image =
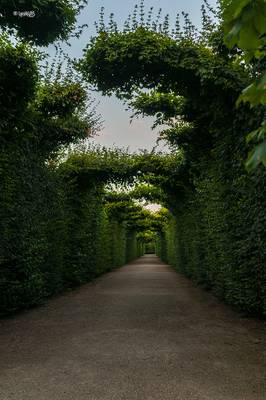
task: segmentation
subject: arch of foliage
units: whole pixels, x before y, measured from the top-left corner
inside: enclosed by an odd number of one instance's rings
[[[141,1],[139,20],[136,13],[125,22],[124,29],[119,30],[113,19],[106,26],[102,12],[97,35],[87,45],[84,56],[75,67],[83,74],[84,79],[106,95],[113,94],[129,103],[136,114],[156,116],[155,124],[169,124],[160,134],[172,147],[178,160],[174,167],[167,168],[167,161],[146,162],[154,173],[148,174],[148,181],[163,189],[173,216],[161,239],[162,248],[161,255],[189,277],[211,289],[227,302],[247,311],[260,314],[265,312],[266,274],[264,261],[265,257],[265,171],[259,162],[263,159],[249,160],[250,164],[258,166],[251,175],[245,170],[245,162],[248,152],[252,150],[252,143],[246,143],[245,136],[248,131],[256,130],[259,123],[263,123],[265,111],[260,103],[252,107],[242,102],[236,103],[244,88],[252,83],[260,67],[260,60],[244,61],[243,51],[236,47],[228,49],[224,43],[221,21],[213,22],[207,13],[208,3],[203,7],[203,32],[195,30],[186,15],[183,31],[177,18],[175,30],[171,29],[168,15],[162,22],[152,21],[150,12],[146,22]],[[249,3],[241,1],[244,6]]]

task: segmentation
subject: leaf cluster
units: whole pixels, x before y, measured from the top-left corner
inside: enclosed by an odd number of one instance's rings
[[[236,46],[240,48],[244,53],[245,58],[247,62],[253,61],[254,62],[259,59],[265,60],[266,54],[266,2],[263,0],[238,0],[234,1],[226,0],[222,0],[223,14],[223,24],[225,35],[224,41],[229,48]],[[265,65],[262,71],[249,86],[244,89],[238,99],[238,104],[245,102],[249,103],[252,108],[260,104],[266,107],[266,74]],[[262,162],[266,167],[266,150],[265,119],[259,128],[253,131],[248,135],[247,140],[249,143],[251,138],[258,143],[249,154],[246,166],[249,171],[254,170]]]

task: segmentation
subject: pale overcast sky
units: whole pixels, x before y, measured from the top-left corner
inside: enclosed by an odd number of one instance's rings
[[[151,149],[155,146],[157,137],[156,132],[151,130],[152,118],[136,119],[130,125],[130,112],[125,111],[125,107],[123,103],[114,98],[104,97],[96,93],[96,100],[100,102],[98,109],[102,116],[104,121],[104,127],[102,131],[95,140],[96,142],[110,147],[114,144],[119,147],[129,147],[132,151],[140,149]],[[112,11],[115,15],[115,20],[119,23],[124,22],[136,3],[136,0],[90,0],[87,6],[82,12],[79,18],[79,24],[87,23],[90,26],[85,31],[80,39],[73,42],[72,48],[68,51],[71,56],[78,58],[82,56],[82,51],[89,39],[95,32],[94,21],[98,21],[98,18],[101,7],[104,5],[107,17]],[[180,13],[184,11],[189,13],[192,21],[196,26],[200,26],[201,15],[200,11],[202,0],[145,0],[145,8],[148,9],[153,5],[155,15],[160,6],[163,10],[163,14],[169,13],[174,22],[176,13]],[[215,5],[217,0],[209,0],[210,5]]]

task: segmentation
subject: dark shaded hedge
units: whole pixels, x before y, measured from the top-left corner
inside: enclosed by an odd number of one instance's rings
[[[86,178],[86,185],[81,185],[78,174],[72,174],[55,161],[61,146],[76,142],[81,138],[87,137],[87,131],[94,129],[94,122],[84,110],[84,106],[88,107],[86,92],[78,82],[63,81],[47,83],[41,81],[38,66],[38,54],[33,48],[22,43],[15,45],[5,36],[0,36],[0,227],[0,316],[41,303],[48,297],[64,290],[89,281],[97,276],[138,256],[139,250],[135,235],[129,235],[126,223],[120,224],[115,217],[109,216],[105,205],[103,189],[105,181],[95,173]]]
[[[78,181],[65,175],[63,171],[44,162],[42,158],[28,141],[19,146],[7,145],[1,150],[0,171],[0,180],[1,184],[0,201],[0,314],[8,313],[42,303],[48,297],[64,290],[89,281],[103,273],[121,265],[133,259],[140,254],[135,235],[127,231],[126,223],[120,223],[113,218],[108,217],[103,201],[103,184],[92,177],[86,188],[80,188]]]

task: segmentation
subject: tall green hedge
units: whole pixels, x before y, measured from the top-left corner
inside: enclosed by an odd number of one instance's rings
[[[233,167],[225,179],[226,173],[214,158],[195,181],[195,189],[188,193],[181,207],[172,210],[172,215],[162,235],[158,237],[157,251],[162,258],[174,266],[177,270],[204,287],[213,291],[217,296],[238,309],[254,315],[266,315],[266,257],[265,234],[266,218],[265,209],[266,187],[266,170],[260,167],[253,175],[249,175],[238,167]]]
[[[109,217],[103,200],[103,184],[96,179],[91,178],[85,188],[80,185],[77,179],[70,178],[60,169],[41,162],[38,154],[33,152],[28,143],[28,148],[23,146],[16,150],[14,146],[1,152],[0,171],[1,186],[0,203],[0,228],[1,232],[0,245],[0,313],[3,314],[42,303],[46,298],[65,289],[87,282],[99,275],[135,258],[139,255],[135,234],[127,231],[126,224]]]
[[[63,290],[88,281],[105,272],[121,265],[139,255],[135,235],[130,233],[125,220],[122,224],[115,216],[109,216],[105,201],[104,186],[110,177],[115,180],[116,174],[112,170],[111,159],[102,166],[106,153],[100,154],[96,152],[92,158],[88,176],[84,179],[82,167],[82,156],[73,167],[58,161],[61,148],[91,135],[97,125],[98,117],[92,109],[87,88],[73,75],[64,77],[60,71],[60,65],[55,77],[48,72],[43,80],[37,63],[41,57],[34,47],[20,42],[14,43],[5,35],[0,35],[0,208],[0,311],[1,315],[42,303],[46,298]],[[123,167],[118,166],[118,170],[125,171],[124,160],[119,160]]]

